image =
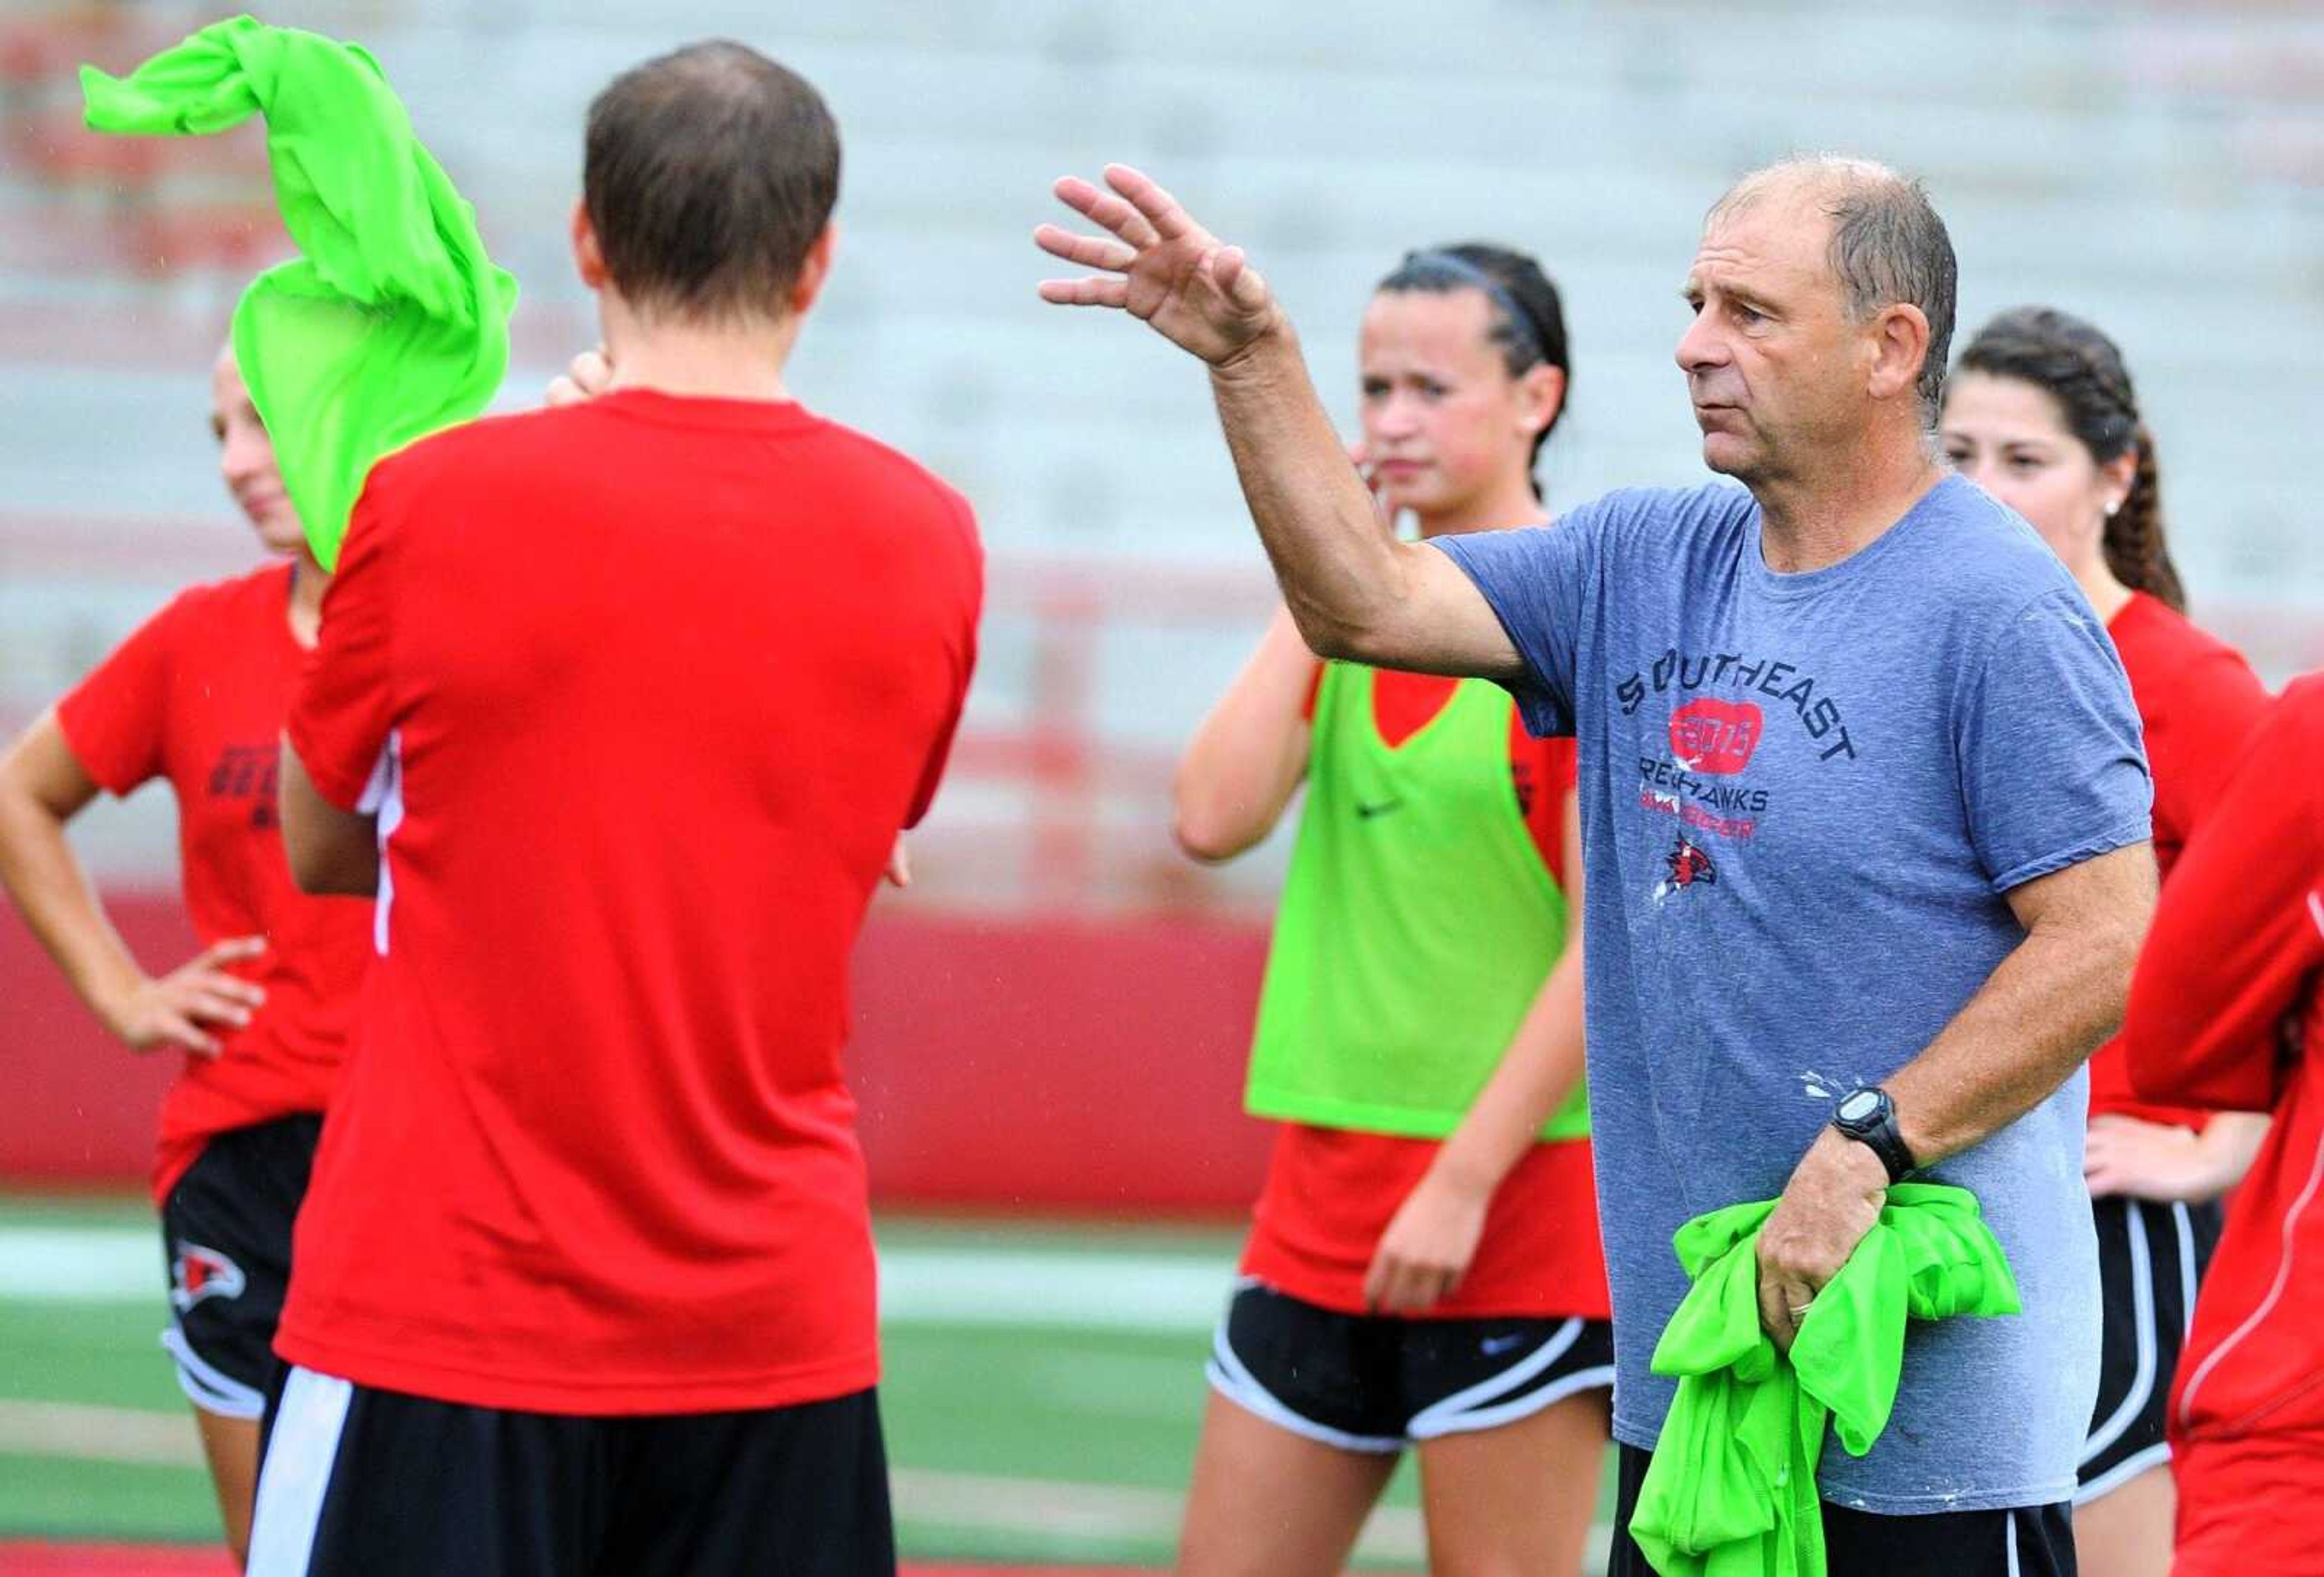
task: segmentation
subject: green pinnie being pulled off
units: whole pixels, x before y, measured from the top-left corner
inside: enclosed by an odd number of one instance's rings
[[[407,443],[480,413],[504,377],[517,281],[488,257],[472,209],[419,139],[376,61],[359,47],[243,17],[207,26],[119,79],[86,66],[80,76],[90,128],[109,133],[164,135],[216,134],[263,114],[280,216],[302,255],[260,274],[241,297],[233,319],[232,346],[318,562],[330,569],[372,464]]]

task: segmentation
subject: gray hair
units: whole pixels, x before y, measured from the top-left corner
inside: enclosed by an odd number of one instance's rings
[[[1929,327],[1929,346],[1916,384],[1924,426],[1933,431],[1941,411],[1956,312],[1957,261],[1948,231],[1921,183],[1876,161],[1826,154],[1787,160],[1755,171],[1739,180],[1711,209],[1711,219],[1755,201],[1780,185],[1802,187],[1833,225],[1827,259],[1852,319],[1861,323],[1888,306],[1907,303],[1923,312]]]

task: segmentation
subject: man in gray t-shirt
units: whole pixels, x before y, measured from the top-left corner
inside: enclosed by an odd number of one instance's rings
[[[1887,1184],[1912,1169],[1975,1190],[2021,1281],[2023,1315],[1914,1328],[1890,1428],[1865,1460],[1828,1448],[1820,1478],[1832,1572],[2070,1572],[2067,1501],[2095,1392],[2098,1324],[2095,1244],[2080,1172],[2086,1057],[2116,1022],[2155,892],[2137,715],[2112,646],[2071,580],[2022,521],[1941,466],[1930,438],[1952,322],[1954,261],[1946,232],[1918,188],[1876,164],[1817,159],[1757,171],[1713,208],[1683,292],[1695,315],[1677,349],[1711,467],[1745,485],[1613,493],[1552,527],[1414,545],[1385,534],[1307,380],[1292,327],[1252,268],[1136,171],[1058,183],[1058,197],[1111,235],[1036,234],[1045,250],[1103,272],[1041,287],[1052,302],[1123,308],[1204,361],[1251,512],[1305,638],[1322,655],[1506,683],[1538,732],[1577,733],[1589,894],[1587,1031],[1600,1201],[1615,1304],[1624,1517],[1672,1394],[1647,1361],[1685,1286],[1669,1237],[1692,1213],[1780,1194],[1759,1241],[1761,1321],[1779,1346],[1874,1222]],[[1618,1531],[1611,1570],[1644,1572],[1636,1545]]]

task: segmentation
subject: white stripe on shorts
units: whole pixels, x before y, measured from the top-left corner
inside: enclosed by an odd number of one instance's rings
[[[2091,1462],[2115,1443],[2137,1418],[2151,1397],[2158,1364],[2158,1351],[2151,1249],[2143,1208],[2137,1200],[2125,1200],[2137,1348],[2136,1366],[2133,1380],[2113,1415],[2089,1435],[2079,1461],[2082,1466]]]
[[[257,1489],[246,1577],[306,1577],[352,1394],[351,1382],[294,1367],[288,1376],[269,1440]]]
[[[264,1413],[263,1394],[222,1372],[198,1356],[180,1325],[174,1323],[161,1333],[160,1343],[173,1358],[180,1387],[196,1407],[216,1416],[241,1419],[257,1419]]]
[[[1540,1348],[1508,1370],[1445,1397],[1417,1413],[1406,1427],[1416,1441],[1489,1429],[1531,1416],[1582,1390],[1611,1387],[1614,1373],[1609,1367],[1582,1370],[1510,1400],[1498,1401],[1554,1365],[1582,1337],[1585,1323],[1579,1317],[1569,1317]]]
[[[1365,1436],[1340,1430],[1306,1418],[1269,1392],[1245,1366],[1230,1345],[1226,1322],[1222,1321],[1215,1333],[1213,1357],[1206,1368],[1206,1379],[1221,1396],[1249,1412],[1291,1433],[1345,1451],[1368,1454],[1394,1454],[1401,1452],[1406,1442],[1400,1436]]]

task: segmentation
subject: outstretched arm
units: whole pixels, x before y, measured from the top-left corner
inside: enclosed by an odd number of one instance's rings
[[[1044,281],[1039,293],[1050,303],[1124,309],[1208,364],[1216,405],[1247,501],[1301,635],[1318,655],[1433,673],[1515,678],[1524,671],[1518,654],[1483,595],[1443,553],[1391,537],[1333,430],[1306,371],[1293,327],[1240,249],[1221,244],[1152,180],[1128,166],[1109,165],[1103,189],[1071,177],[1056,182],[1056,196],[1109,234],[1084,236],[1046,224],[1035,231],[1036,244],[1053,255],[1102,272],[1077,280]]]

